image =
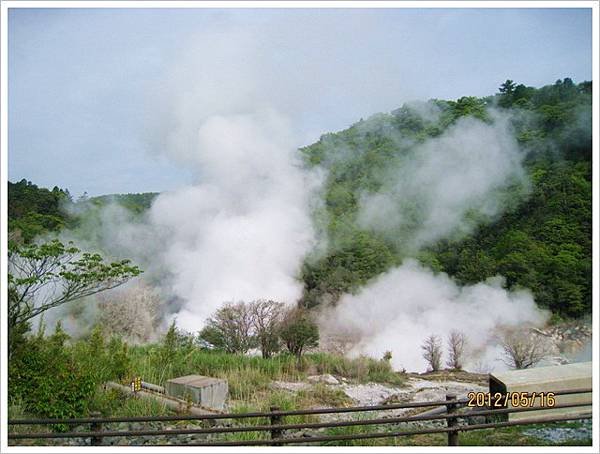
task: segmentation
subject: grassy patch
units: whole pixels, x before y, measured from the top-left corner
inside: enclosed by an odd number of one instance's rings
[[[352,405],[353,401],[340,389],[331,387],[327,385],[319,383],[307,389],[299,391],[297,395],[298,404],[297,408],[324,407],[346,407]]]
[[[235,401],[254,402],[257,395],[270,389],[270,384],[272,380],[301,381],[311,374],[322,374],[327,373],[344,377],[359,383],[374,382],[401,385],[406,381],[403,375],[393,371],[389,362],[365,357],[351,359],[324,353],[306,354],[299,363],[294,356],[282,354],[268,359],[193,348],[177,350],[167,357],[162,356],[159,344],[136,347],[132,347],[129,352],[131,373],[140,376],[146,381],[162,385],[170,378],[192,374],[205,375],[228,380],[231,399]],[[341,396],[330,396],[322,400],[339,401]]]
[[[165,405],[155,400],[149,399],[126,396],[118,391],[113,389],[99,389],[90,404],[90,410],[99,412],[104,416],[124,417],[141,416],[154,416],[171,415],[175,413]]]
[[[377,360],[366,356],[362,356],[352,359],[326,353],[315,353],[306,356],[306,361],[320,374],[329,374],[341,376],[354,380],[360,383],[374,382],[381,383],[385,383],[402,386],[406,380],[403,374],[394,371],[388,361],[382,360]]]

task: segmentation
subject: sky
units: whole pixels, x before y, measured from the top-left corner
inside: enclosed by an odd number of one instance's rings
[[[196,145],[198,130],[209,117],[275,111],[288,121],[295,146],[309,145],[325,132],[341,130],[374,113],[391,111],[409,100],[455,99],[465,95],[482,96],[493,94],[505,79],[538,87],[569,76],[577,83],[592,78],[592,18],[590,9],[229,9],[13,9],[8,10],[8,107],[9,181],[27,179],[40,186],[66,188],[76,197],[87,191],[88,195],[175,190],[203,177],[190,169],[188,157]]]

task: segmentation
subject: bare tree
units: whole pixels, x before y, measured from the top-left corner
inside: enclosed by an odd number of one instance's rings
[[[124,289],[98,295],[99,321],[108,337],[115,335],[122,336],[130,342],[134,343],[149,342],[155,334],[159,320],[158,315],[160,303],[160,298],[157,291],[140,280],[135,284]]]
[[[547,343],[543,340],[530,337],[527,332],[513,330],[509,330],[504,333],[500,340],[504,353],[503,362],[510,367],[516,369],[525,369],[533,366],[537,364],[549,354],[549,348]]]
[[[237,303],[227,303],[222,307],[210,318],[207,321],[206,327],[200,332],[200,337],[216,346],[217,348],[221,348],[230,353],[245,353],[256,345],[254,333],[254,320],[248,304],[241,301]]]
[[[423,351],[423,358],[428,362],[429,366],[432,371],[437,371],[441,369],[442,347],[440,338],[433,334],[427,337],[421,347]]]
[[[254,333],[261,351],[263,358],[269,358],[280,349],[279,333],[280,325],[282,321],[284,313],[284,304],[270,300],[257,300],[249,304],[249,308],[252,318]]]
[[[447,362],[447,366],[453,369],[460,370],[464,366],[462,361],[466,342],[464,333],[454,330],[448,335],[448,348],[449,358]]]

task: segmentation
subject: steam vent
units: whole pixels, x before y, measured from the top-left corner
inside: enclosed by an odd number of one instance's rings
[[[228,384],[226,380],[197,375],[189,375],[168,380],[165,386],[167,395],[184,400],[189,400],[195,404],[205,408],[217,410],[223,410],[228,393]]]

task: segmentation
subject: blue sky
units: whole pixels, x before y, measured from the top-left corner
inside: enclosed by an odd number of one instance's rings
[[[273,109],[288,119],[298,147],[314,141],[321,133],[342,129],[374,112],[394,110],[405,101],[434,98],[454,99],[464,95],[482,96],[494,93],[506,78],[537,87],[568,76],[576,82],[592,79],[591,9],[434,9],[334,10],[94,9],[10,9],[9,14],[9,180],[26,178],[42,186],[68,188],[73,195],[171,190],[197,179],[176,150],[180,147],[193,147],[194,131],[211,115],[242,114],[265,108]]]

